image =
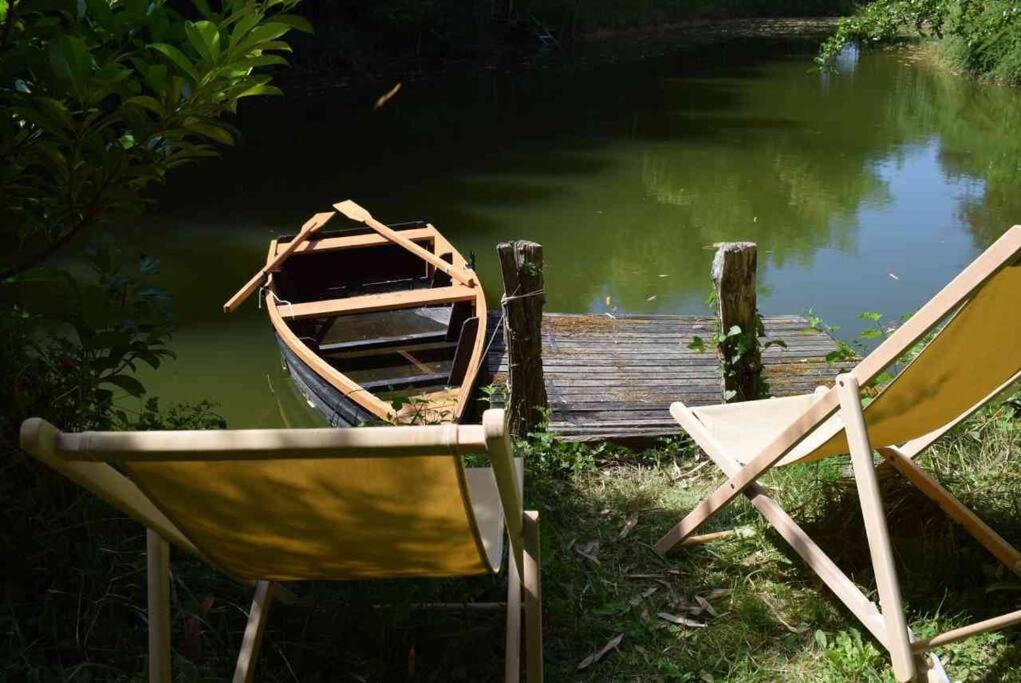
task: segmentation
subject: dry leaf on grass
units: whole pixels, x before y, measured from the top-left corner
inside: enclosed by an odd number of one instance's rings
[[[589,541],[591,542],[582,543],[575,546],[574,550],[585,559],[587,559],[597,565],[601,564],[598,559],[599,541]]]
[[[714,617],[717,616],[717,613],[707,599],[701,596],[696,595],[695,598],[696,602],[707,612]]]
[[[653,586],[645,591],[639,595],[634,596],[629,602],[630,606],[635,606],[639,604],[643,600],[649,597],[658,591],[658,586]]]
[[[375,103],[373,109],[378,110],[382,107],[392,98],[398,93],[402,86],[402,82],[398,82],[387,92],[378,98]]]
[[[705,628],[707,624],[688,619],[688,618],[663,612],[656,613],[659,618],[674,624],[684,626],[695,628]]]
[[[637,524],[638,520],[638,514],[632,514],[626,520],[617,537],[617,541],[625,539]]]
[[[714,589],[710,591],[705,595],[706,599],[711,601],[727,596],[731,594],[733,589]]]
[[[597,652],[591,654],[584,658],[577,666],[577,670],[583,670],[597,662],[610,651],[618,648],[625,634],[621,633],[612,638]]]

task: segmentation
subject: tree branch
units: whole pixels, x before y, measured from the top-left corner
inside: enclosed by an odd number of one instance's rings
[[[91,223],[93,217],[90,213],[59,238],[49,244],[39,252],[6,270],[0,273],[0,283],[38,266],[57,251],[65,246]]]

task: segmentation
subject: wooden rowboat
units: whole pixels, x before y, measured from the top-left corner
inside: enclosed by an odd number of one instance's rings
[[[352,426],[383,421],[397,424],[457,422],[469,411],[473,387],[483,358],[487,310],[483,290],[472,267],[433,225],[423,221],[386,225],[377,222],[364,209],[349,201],[334,205],[339,212],[363,223],[363,227],[327,230],[322,229],[337,213],[316,214],[298,234],[271,241],[266,267],[223,307],[230,312],[259,287],[281,351],[284,367],[305,399],[334,426]]]

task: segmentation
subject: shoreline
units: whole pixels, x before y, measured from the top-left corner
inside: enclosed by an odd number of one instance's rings
[[[838,17],[790,17],[786,18],[744,18],[713,20],[696,20],[659,25],[597,30],[579,35],[574,45],[534,51],[507,59],[496,53],[478,58],[453,59],[427,64],[411,60],[390,64],[370,73],[347,72],[337,76],[320,67],[315,68],[292,65],[287,78],[279,79],[289,96],[315,96],[331,90],[355,89],[412,83],[450,75],[467,75],[487,72],[507,74],[564,66],[589,67],[605,64],[633,62],[678,51],[690,50],[738,39],[786,39],[797,40],[822,39],[837,26]]]

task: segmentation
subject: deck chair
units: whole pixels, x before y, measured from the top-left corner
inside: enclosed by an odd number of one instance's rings
[[[523,511],[521,459],[514,458],[503,410],[487,410],[480,425],[152,432],[98,432],[64,433],[40,418],[27,419],[21,426],[21,446],[33,456],[147,526],[149,643],[149,681],[170,682],[169,544],[174,545],[242,581],[254,583],[255,593],[233,680],[250,682],[271,601],[292,597],[279,581],[457,577],[500,571],[505,531],[509,544],[505,680],[519,681],[523,658],[529,683],[542,681],[541,609],[537,512]],[[461,456],[471,453],[487,454],[491,467],[464,467]],[[522,657],[522,625],[526,636]]]
[[[924,639],[915,639],[907,627],[873,457],[874,450],[1012,570],[1021,574],[1021,554],[912,461],[943,434],[1010,386],[1021,374],[1021,226],[1014,226],[848,373],[837,376],[834,388],[821,387],[808,395],[693,408],[674,402],[671,415],[729,478],[656,543],[661,553],[716,537],[694,533],[741,492],[889,652],[896,680],[905,682],[924,675],[929,681],[947,680],[937,658],[923,656],[933,648],[976,634],[1021,622],[1021,610]],[[849,453],[879,595],[879,607],[870,601],[757,482],[770,468]],[[863,410],[860,389],[908,351],[918,354]]]

